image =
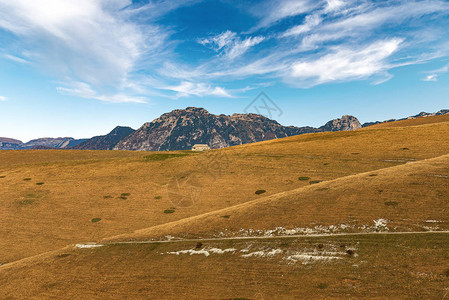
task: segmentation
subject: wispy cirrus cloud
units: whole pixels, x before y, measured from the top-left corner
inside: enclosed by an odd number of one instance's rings
[[[394,52],[398,51],[403,40],[398,38],[388,40],[378,41],[367,46],[356,49],[337,47],[330,53],[309,61],[300,61],[292,65],[291,73],[287,74],[292,84],[303,87],[309,87],[320,84],[332,82],[337,82],[362,79],[367,78],[375,74],[386,73],[389,68],[386,59],[391,56]]]
[[[252,47],[261,43],[265,38],[261,36],[255,36],[249,37],[242,39],[235,33],[228,30],[222,33],[215,36],[210,37],[201,39],[197,42],[205,46],[208,46],[216,51],[221,53],[226,57],[232,60],[242,55],[246,52]]]
[[[201,0],[151,0],[134,3],[130,0],[33,0],[1,0],[0,5],[0,29],[8,31],[17,38],[13,46],[3,45],[1,51],[3,58],[50,72],[61,82],[58,92],[74,96],[112,102],[146,102],[150,96],[173,98],[186,97],[233,97],[248,90],[237,86],[240,80],[243,86],[256,86],[262,82],[283,82],[297,88],[307,88],[326,83],[359,80],[370,80],[376,84],[392,77],[389,73],[390,69],[449,56],[449,38],[446,33],[449,2],[440,0],[359,1],[355,0],[295,0],[264,1],[238,6],[252,21],[241,30],[236,26],[218,27],[194,36],[184,36],[191,24],[174,25],[172,14],[186,6],[201,4]],[[423,80],[436,81],[440,72],[428,72]],[[238,5],[231,1],[224,1],[228,5]],[[172,23],[166,24],[168,18]]]
[[[68,87],[57,87],[58,92],[64,95],[68,95],[75,96],[83,98],[100,100],[104,102],[119,103],[130,103],[128,102],[137,103],[144,103],[148,100],[144,97],[139,97],[127,95],[128,94],[119,93],[107,95],[99,94],[88,84],[83,82],[70,82]]]
[[[437,0],[400,1],[380,3],[372,1],[334,0],[295,3],[283,0],[269,4],[272,9],[262,16],[259,25],[253,28],[254,32],[262,28],[264,33],[252,33],[252,35],[263,37],[264,41],[276,41],[272,48],[254,45],[254,49],[250,55],[232,65],[223,67],[219,59],[213,60],[194,68],[189,74],[197,79],[215,77],[221,79],[264,75],[268,78],[282,78],[291,85],[302,88],[314,86],[325,83],[372,79],[376,85],[392,78],[388,70],[407,65],[426,62],[436,58],[449,55],[448,38],[442,38],[444,23],[441,18],[449,14],[449,3]],[[290,17],[303,15],[298,24],[294,25],[284,31],[270,33],[270,27]],[[234,40],[238,34],[227,32],[228,41]],[[224,48],[227,43],[222,43],[220,49]],[[180,68],[177,74],[183,74]]]
[[[312,11],[319,6],[321,1],[305,0],[300,1],[292,0],[282,0],[278,1],[266,1],[259,5],[253,8],[253,13],[257,15],[261,16],[260,22],[250,29],[250,33],[260,29],[269,27],[279,22],[284,19],[311,12]]]
[[[313,14],[315,15],[310,15],[305,17],[305,20],[303,24],[299,25],[297,25],[289,29],[280,36],[284,37],[297,36],[297,35],[304,34],[311,31],[314,27],[318,26],[322,21],[322,17],[317,14]]]
[[[135,71],[143,66],[150,68],[155,56],[161,57],[170,52],[168,48],[173,44],[168,40],[169,31],[153,23],[143,24],[135,21],[142,10],[152,11],[153,18],[183,5],[181,1],[153,1],[145,6],[134,7],[131,0],[81,0],[77,1],[65,0],[2,0],[0,4],[0,28],[9,31],[18,38],[14,48],[7,54],[6,58],[21,63],[29,62],[57,77],[66,79],[66,85],[76,82],[85,82],[91,89],[107,91],[112,95],[108,97],[98,96],[99,92],[91,93],[77,85],[58,89],[60,91],[71,90],[71,94],[112,102],[128,102],[131,98],[141,103],[144,98],[132,96],[133,91],[126,88],[133,79]],[[27,53],[26,60],[20,57],[23,52]],[[22,51],[15,53],[17,48]]]
[[[2,96],[0,96],[0,101],[5,101],[8,99],[6,97]]]
[[[29,64],[29,60],[28,62],[26,59],[9,54],[4,54],[3,57],[9,60],[23,64]]]
[[[192,96],[197,96],[201,97],[206,96],[216,96],[230,98],[232,97],[224,88],[220,87],[215,87],[201,83],[195,83],[187,81],[183,81],[180,85],[174,86],[168,86],[164,88],[167,90],[176,92],[175,98],[185,97]]]

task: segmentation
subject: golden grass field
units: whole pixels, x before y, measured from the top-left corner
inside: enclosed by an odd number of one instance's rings
[[[387,299],[444,299],[448,292],[449,284],[448,270],[449,234],[434,234],[426,235],[382,235],[316,238],[308,237],[261,241],[248,241],[232,240],[221,242],[204,242],[204,248],[235,249],[235,252],[205,255],[171,254],[167,253],[187,249],[195,249],[196,243],[190,242],[149,244],[111,245],[94,249],[79,249],[67,248],[38,257],[3,266],[0,273],[1,297],[5,299],[41,298],[94,299],[304,299],[364,299],[368,298]],[[305,264],[300,262],[294,263],[286,259],[291,254],[305,251],[325,252],[332,247],[343,253],[337,261],[311,261]],[[243,257],[245,249],[256,250],[280,249],[282,253],[267,257]],[[345,255],[345,249],[354,249],[355,255]]]
[[[449,230],[449,119],[438,116],[380,124],[356,131],[311,134],[199,153],[185,152],[158,152],[36,150],[0,152],[0,265],[0,298],[165,298],[246,299],[297,298],[443,298],[449,290],[448,237],[447,233],[429,234],[332,236],[336,233],[356,233]],[[336,252],[339,258],[290,264],[287,256],[305,252]],[[167,236],[178,238],[231,238],[206,242],[196,250],[196,242],[136,244],[116,244],[116,242],[167,240]],[[211,247],[237,250],[220,254],[169,255],[165,253],[185,250],[202,251]],[[101,242],[106,246],[93,249],[77,249],[74,243]],[[260,257],[242,257],[243,249],[265,253]],[[265,235],[280,236],[275,239],[240,240],[239,237],[260,237]],[[327,236],[295,237],[306,232]],[[274,250],[282,251],[272,256],[262,256]],[[357,255],[345,253],[352,246]]]

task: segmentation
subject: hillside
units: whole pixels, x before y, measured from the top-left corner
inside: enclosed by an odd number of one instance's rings
[[[440,157],[340,178],[276,194],[236,206],[194,217],[138,231],[131,235],[125,235],[107,240],[146,240],[170,236],[188,238],[201,236],[205,238],[242,235],[249,236],[313,233],[364,232],[381,231],[426,231],[432,229],[449,230],[449,154]]]
[[[370,129],[375,128],[383,128],[400,127],[415,126],[429,124],[445,122],[449,122],[449,114],[442,114],[444,115],[428,116],[420,117],[401,120],[381,123],[370,126],[369,127]]]
[[[444,299],[449,281],[447,259],[449,248],[449,232],[431,232],[449,229],[448,207],[449,154],[440,157],[341,178],[262,198],[218,211],[139,231],[135,233],[106,239],[97,244],[77,244],[0,266],[0,297],[68,298],[84,297],[96,299],[147,298],[177,299],[181,298],[214,299],[366,298],[409,298]],[[147,241],[162,236],[166,242]],[[391,234],[396,231],[419,231],[412,233]],[[181,238],[201,238],[201,240],[177,240]],[[358,231],[365,234],[350,234]]]
[[[416,115],[415,115],[400,119],[392,119],[385,121],[381,121],[369,122],[362,124],[362,127],[367,127],[380,124],[382,126],[391,126],[387,124],[394,123],[397,125],[392,125],[395,126],[401,126],[397,124],[414,124],[416,125],[421,124],[426,124],[426,119],[428,118],[433,119],[433,117],[438,116],[447,116],[440,119],[443,120],[449,115],[449,109],[443,109],[439,111],[434,113],[432,113],[422,112]],[[396,123],[401,121],[405,121],[401,123]],[[411,120],[418,120],[416,121],[409,121]]]
[[[449,145],[446,141],[449,130],[449,122],[401,128],[391,128],[308,134],[200,153],[185,152],[159,153],[152,152],[47,150],[43,151],[10,151],[0,152],[0,182],[2,189],[0,196],[0,235],[5,238],[0,240],[0,261],[8,262],[56,249],[72,243],[93,241],[214,211],[264,197],[310,185],[309,181],[330,180],[443,155],[449,153]],[[263,195],[254,194],[258,190],[266,190]]]

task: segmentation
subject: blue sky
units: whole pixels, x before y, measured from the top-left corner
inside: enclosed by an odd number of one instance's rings
[[[0,136],[16,138],[26,141],[39,137],[73,136],[79,138],[108,133],[118,124],[136,128],[166,112],[190,106],[203,107],[215,114],[255,112],[250,104],[260,92],[265,92],[282,111],[272,116],[283,125],[318,126],[344,114],[353,114],[362,122],[402,117],[425,111],[436,111],[449,106],[449,2],[440,0],[374,1],[350,0],[207,1],[191,0],[178,1],[84,0],[0,0]]]

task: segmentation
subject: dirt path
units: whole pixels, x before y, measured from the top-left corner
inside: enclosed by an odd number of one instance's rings
[[[109,242],[104,244],[110,245],[129,244],[142,244],[165,243],[195,242],[205,242],[207,241],[212,242],[216,241],[237,240],[254,240],[273,239],[296,238],[303,238],[326,237],[353,236],[374,235],[400,235],[423,234],[449,234],[449,231],[415,231],[413,232],[374,232],[352,233],[344,233],[326,234],[290,235],[268,236],[247,236],[218,238],[190,239],[179,239],[163,240],[137,241],[115,242]]]
[[[382,232],[360,233],[348,233],[326,234],[293,235],[269,236],[255,236],[251,237],[247,236],[243,237],[210,238],[200,239],[178,239],[158,241],[139,241],[117,242],[103,243],[105,244],[95,243],[90,243],[71,245],[60,249],[47,252],[15,261],[0,264],[0,271],[14,266],[15,265],[20,265],[26,262],[30,262],[40,257],[43,258],[58,254],[62,250],[66,250],[76,248],[81,249],[79,250],[100,247],[107,245],[134,244],[144,244],[167,243],[197,242],[208,242],[234,240],[262,240],[277,239],[300,238],[327,237],[352,236],[377,235],[403,235],[422,234],[426,235],[431,234],[449,234],[449,231],[430,231],[424,232],[420,231],[418,232]]]

